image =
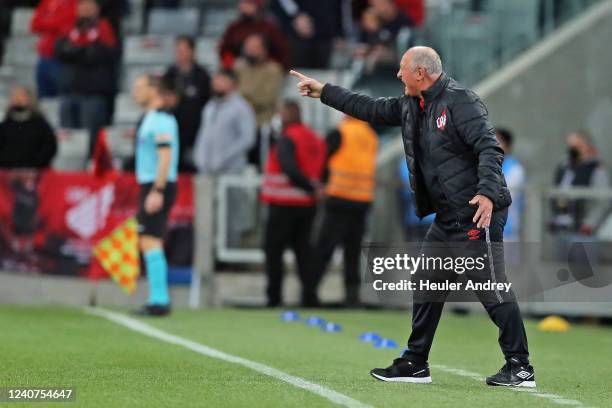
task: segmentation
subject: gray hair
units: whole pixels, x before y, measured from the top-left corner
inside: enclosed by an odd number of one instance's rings
[[[433,49],[428,47],[419,46],[412,48],[413,54],[410,64],[410,69],[413,71],[418,68],[422,68],[426,70],[429,75],[436,75],[442,73],[442,62],[440,57],[437,52]]]

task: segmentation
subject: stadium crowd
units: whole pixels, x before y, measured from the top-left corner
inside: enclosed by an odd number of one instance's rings
[[[196,59],[196,40],[188,35],[177,35],[174,42],[174,62],[161,72],[167,103],[178,122],[180,143],[179,171],[212,175],[243,174],[249,164],[264,174],[263,201],[271,205],[264,245],[269,279],[268,305],[281,304],[282,254],[287,244],[295,251],[304,289],[303,305],[316,305],[316,290],[336,245],[344,245],[346,300],[350,304],[358,303],[358,257],[369,207],[373,198],[377,137],[374,129],[348,116],[324,138],[319,136],[303,120],[298,103],[281,100],[288,68],[324,69],[331,67],[334,53],[347,50],[351,58],[362,62],[360,76],[366,80],[397,71],[398,50],[410,46],[410,36],[402,37],[402,30],[416,30],[425,20],[424,0],[328,0],[322,3],[308,0],[239,0],[236,19],[227,26],[217,45],[219,69],[209,73],[207,62]],[[89,155],[93,153],[99,130],[113,123],[117,93],[121,89],[123,41],[121,16],[130,11],[126,0],[13,0],[11,7],[36,7],[29,28],[38,38],[35,94],[19,84],[11,90],[7,111],[0,125],[0,168],[49,168],[57,151],[55,132],[36,101],[59,97],[59,127],[85,129],[89,135]],[[607,174],[586,131],[568,135],[568,157],[554,174],[554,185],[608,187]],[[607,209],[587,204],[582,200],[552,202],[554,217],[550,228],[590,235]],[[516,198],[506,231],[509,239],[520,239],[521,192],[527,177],[519,161],[511,155],[513,138],[510,130],[498,129],[498,137],[506,153],[504,172]],[[399,188],[406,240],[420,240],[432,219],[418,220],[412,209],[410,188]],[[322,228],[313,246],[309,240],[319,199],[326,196]],[[146,1],[145,10],[180,7],[180,0]],[[403,160],[397,175],[406,184],[408,171]],[[230,206],[241,200],[233,197]],[[317,274],[305,272],[314,268]]]

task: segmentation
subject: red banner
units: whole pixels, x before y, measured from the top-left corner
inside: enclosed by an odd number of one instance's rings
[[[20,170],[16,171],[0,171],[0,266],[3,270],[63,275],[88,276],[93,247],[97,241],[108,234],[121,223],[137,212],[139,189],[133,173],[118,173],[109,178],[98,178],[88,173],[68,173],[49,170],[41,172]],[[192,229],[194,212],[191,175],[181,175],[179,179],[177,200],[171,212],[168,229],[167,250],[170,264],[180,266],[190,266],[193,231]],[[181,239],[180,245],[175,241]]]

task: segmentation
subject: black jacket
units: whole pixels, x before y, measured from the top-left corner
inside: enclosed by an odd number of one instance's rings
[[[57,144],[54,132],[49,124],[41,114],[32,112],[32,116],[26,120],[20,121],[13,119],[10,112],[4,121],[0,123],[0,168],[45,168],[50,166],[51,162],[57,151]]]
[[[115,68],[118,48],[110,46],[99,40],[82,46],[75,45],[66,34],[57,39],[55,46],[55,55],[60,63],[60,69],[59,80],[61,93],[84,96],[112,96],[116,87]]]
[[[179,97],[179,101],[175,111],[175,115],[179,126],[180,142],[180,146],[182,151],[193,148],[201,122],[202,109],[211,96],[211,82],[210,77],[206,69],[198,64],[194,64],[193,69],[188,73],[182,73],[179,68],[175,65],[170,66],[164,75],[167,81],[174,85]]]
[[[343,88],[328,84],[324,86],[321,97],[322,102],[354,117],[376,124],[391,126],[401,126],[402,135],[406,158],[410,172],[410,181],[416,204],[416,214],[421,218],[435,212],[442,217],[455,217],[458,221],[471,218],[477,209],[467,203],[477,194],[485,195],[494,202],[494,212],[508,207],[512,200],[502,172],[503,152],[496,138],[494,129],[488,120],[488,112],[484,104],[476,94],[443,73],[439,80],[429,89],[423,92],[426,117],[420,129],[418,121],[419,98],[406,96],[375,98],[351,92]],[[419,130],[423,140],[429,140],[430,157],[436,162],[427,167],[436,170],[435,178],[440,184],[448,208],[435,208],[424,180],[433,178],[428,174],[425,178],[415,150],[416,134]]]

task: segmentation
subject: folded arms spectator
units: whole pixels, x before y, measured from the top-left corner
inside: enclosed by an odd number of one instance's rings
[[[108,96],[114,92],[115,86],[114,66],[117,56],[117,39],[108,20],[99,17],[100,8],[95,0],[79,0],[77,11],[77,19],[74,25],[68,28],[57,41],[55,47],[56,58],[61,62],[60,75],[60,95],[61,99],[60,114],[61,126],[68,128],[86,128],[90,133],[90,148],[94,145],[98,130],[107,124],[109,115],[107,102]]]

